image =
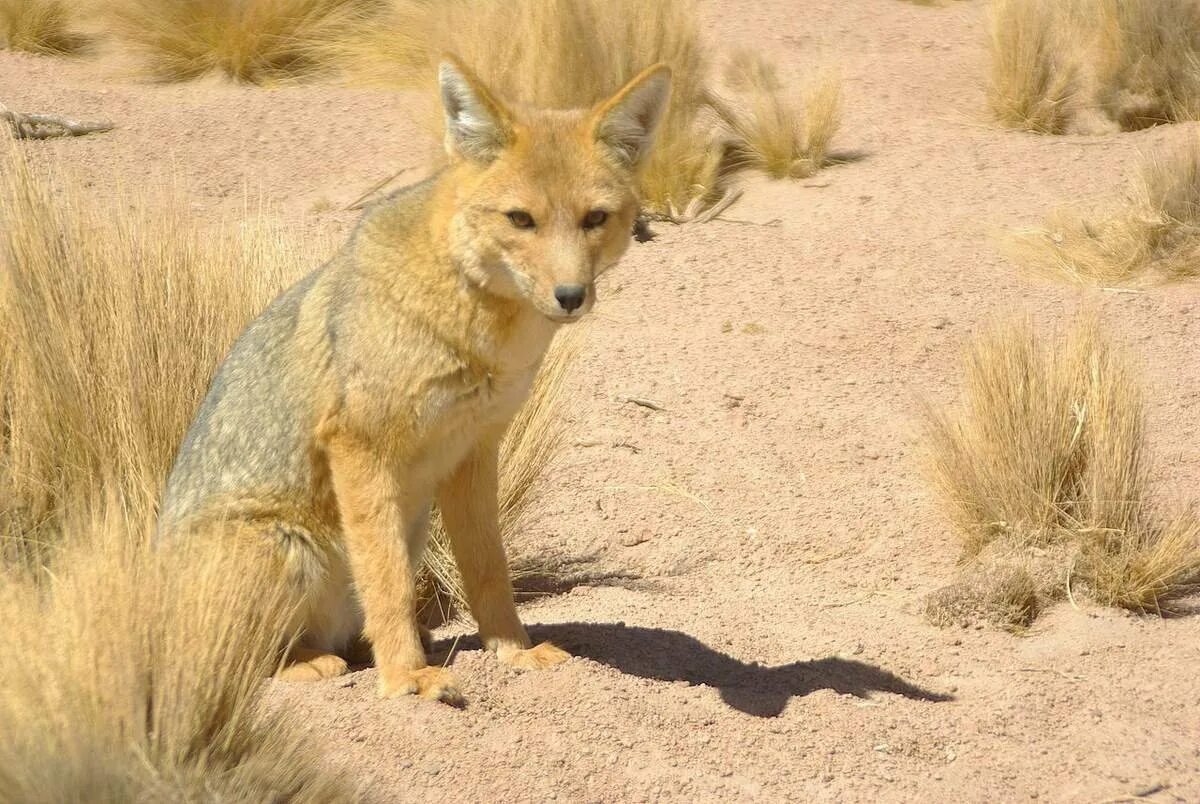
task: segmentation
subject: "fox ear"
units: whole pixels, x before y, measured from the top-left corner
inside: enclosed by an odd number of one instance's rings
[[[454,57],[446,56],[439,67],[439,88],[446,121],[445,147],[449,155],[487,164],[494,159],[511,141],[511,117],[473,73]]]
[[[596,140],[606,146],[621,163],[635,169],[645,157],[653,143],[655,130],[668,105],[671,85],[671,70],[664,64],[657,64],[645,70],[629,82],[611,98],[599,106],[593,115],[593,133]]]

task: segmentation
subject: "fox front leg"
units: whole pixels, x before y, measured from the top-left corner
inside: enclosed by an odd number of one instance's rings
[[[490,437],[477,444],[444,484],[439,495],[439,508],[462,579],[470,610],[477,622],[481,639],[486,648],[496,653],[501,662],[522,669],[544,668],[558,664],[570,658],[569,654],[548,642],[533,646],[517,614],[509,570],[499,529],[497,492],[498,438]]]
[[[410,694],[459,706],[463,701],[454,675],[443,668],[428,667],[415,615],[414,571],[420,559],[424,534],[421,525],[428,506],[404,486],[402,475],[390,461],[359,439],[338,437],[328,445],[330,468],[353,578],[361,599],[365,615],[364,635],[370,641],[379,673],[381,696],[394,697]]]

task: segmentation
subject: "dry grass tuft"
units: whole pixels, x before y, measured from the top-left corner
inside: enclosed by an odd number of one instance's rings
[[[726,83],[735,94],[735,100],[714,100],[715,108],[731,133],[730,156],[732,165],[761,171],[774,178],[808,178],[827,164],[830,144],[839,127],[841,103],[840,81],[832,76],[824,76],[809,88],[800,104],[792,104],[786,97],[775,66],[755,51],[742,50],[733,56],[726,69]]]
[[[284,600],[238,570],[237,555],[186,555],[137,549],[149,529],[129,525],[119,510],[69,525],[69,543],[40,577],[0,567],[0,625],[7,641],[0,662],[6,692],[0,698],[0,788],[11,801],[354,801],[346,780],[324,768],[306,732],[286,712],[267,713],[258,702],[259,693],[278,656],[278,621]],[[187,562],[189,573],[178,572],[179,562]]]
[[[335,45],[329,58],[341,62],[351,75],[371,83],[426,90],[434,97],[434,65],[444,52],[453,52],[476,70],[499,95],[514,102],[549,108],[583,107],[604,99],[647,66],[663,61],[673,68],[672,100],[640,182],[644,206],[654,216],[678,220],[680,210],[699,211],[716,203],[726,194],[731,164],[728,151],[729,126],[713,99],[709,61],[699,32],[696,0],[666,0],[650,4],[633,0],[521,0],[515,2],[451,0],[435,3],[424,0],[395,0],[389,23]],[[819,166],[837,123],[838,91],[830,80],[809,98],[809,110],[803,116],[786,105],[778,89],[753,98],[734,117],[746,130],[749,155],[787,153],[789,169],[777,175],[792,175],[793,164]],[[440,133],[441,115],[430,114],[430,128]],[[765,167],[763,158],[739,167]]]
[[[299,262],[272,240],[247,249],[238,232],[206,238],[168,205],[142,217],[82,206],[73,191],[53,192],[47,172],[13,152],[0,153],[0,519],[0,625],[7,641],[0,663],[6,691],[0,699],[0,789],[13,800],[350,800],[340,779],[322,774],[299,729],[283,716],[265,714],[257,704],[258,690],[278,657],[279,617],[285,602],[278,592],[236,571],[238,557],[147,549],[157,496],[169,461],[220,356],[254,310]]]
[[[1123,130],[1134,130],[1158,124],[1200,119],[1200,4],[1194,0],[993,0],[990,47],[992,61],[989,100],[994,117],[1002,124],[1041,133],[1059,134],[1068,130],[1079,113],[1101,113]]]
[[[1091,18],[1096,28],[1094,64],[1101,108],[1126,131],[1164,123],[1200,119],[1200,3],[1195,0],[1092,0]]]
[[[1039,596],[1039,588],[1033,577],[1024,569],[1018,566],[1006,565],[995,567],[977,562],[957,581],[929,595],[924,602],[924,612],[927,619],[934,624],[943,627],[955,626],[967,627],[981,621],[1000,628],[1018,631],[1031,625],[1041,611],[1043,603]]]
[[[1150,499],[1141,397],[1127,364],[1101,337],[1096,320],[1087,318],[1068,335],[1051,342],[1041,339],[1028,321],[998,325],[976,340],[966,359],[963,407],[957,410],[929,411],[927,431],[930,474],[962,539],[964,560],[981,559],[988,568],[974,577],[986,579],[1004,562],[1020,566],[1048,553],[1057,557],[1055,570],[1034,573],[1050,581],[1038,584],[1045,599],[1065,591],[1070,578],[1099,602],[1141,611],[1161,611],[1173,598],[1191,591],[1200,577],[1200,524],[1191,514],[1166,523]],[[997,596],[975,585],[986,610]]]
[[[71,55],[82,51],[88,46],[88,39],[77,29],[75,12],[69,0],[0,0],[0,47],[47,55]]]
[[[1164,522],[1157,522],[1149,529],[1130,534],[1102,531],[1090,533],[1082,548],[1077,570],[1089,593],[1101,604],[1125,608],[1144,613],[1160,613],[1171,610],[1165,604],[1177,597],[1200,589],[1200,525],[1194,512],[1190,511]]]
[[[1070,60],[1070,41],[1065,37],[1060,24],[1061,7],[1057,0],[993,0],[989,17],[989,38],[991,62],[988,90],[988,102],[994,118],[1004,126],[1045,134],[1061,134],[1066,130],[1074,114],[1079,86],[1078,70]]]
[[[0,187],[0,529],[7,558],[19,551],[35,565],[42,562],[68,511],[115,492],[132,520],[147,521],[154,515],[161,482],[217,364],[244,325],[305,264],[296,251],[260,227],[240,228],[215,237],[192,226],[181,206],[169,203],[141,214],[112,215],[111,208],[80,204],[70,192],[59,198],[49,187],[50,178],[11,152],[5,161]]]
[[[1017,233],[1009,245],[1014,257],[1040,274],[1066,278],[1077,283],[1111,286],[1155,279],[1161,281],[1182,280],[1200,275],[1200,140],[1194,139],[1186,147],[1163,158],[1147,159],[1121,208],[1097,219],[1080,211],[1064,210],[1055,213],[1042,228]]]
[[[572,330],[558,335],[534,383],[529,397],[512,422],[501,447],[499,471],[500,477],[499,501],[501,533],[506,544],[512,544],[524,515],[533,499],[532,491],[562,447],[566,426],[560,415],[565,392],[568,370],[581,345],[581,335]],[[432,517],[429,547],[418,585],[419,605],[423,619],[430,623],[446,622],[457,612],[466,610],[466,600],[456,564],[439,516]],[[536,563],[525,571],[537,572],[546,569]],[[520,572],[514,567],[514,581],[519,582]]]
[[[139,60],[146,74],[158,81],[185,80],[216,72],[238,81],[256,83],[284,81],[324,71],[330,67],[321,56],[323,49],[363,30],[365,21],[383,13],[386,6],[382,0],[114,0],[104,8],[108,27]]]

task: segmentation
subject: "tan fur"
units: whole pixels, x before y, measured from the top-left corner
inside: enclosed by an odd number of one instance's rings
[[[159,533],[184,538],[215,531],[256,547],[248,572],[285,577],[294,594],[296,617],[280,630],[281,645],[300,635],[282,677],[321,679],[342,672],[359,632],[372,644],[383,696],[412,694],[453,703],[462,700],[450,671],[428,668],[415,615],[414,575],[421,563],[430,506],[439,505],[483,643],[507,664],[522,668],[548,667],[569,657],[549,643],[533,647],[518,617],[497,518],[497,449],[507,425],[523,401],[558,325],[578,319],[594,303],[594,279],[624,254],[637,208],[634,182],[667,96],[669,73],[653,67],[594,110],[548,111],[505,107],[460,65],[448,59],[441,71],[451,165],[428,182],[403,190],[366,215],[353,237],[332,261],[284,293],[246,330],[222,366],[178,454],[164,497]],[[558,295],[565,285],[584,289],[583,303],[570,310]],[[513,211],[531,215],[534,227],[521,227]],[[594,225],[595,210],[608,213],[603,225]]]

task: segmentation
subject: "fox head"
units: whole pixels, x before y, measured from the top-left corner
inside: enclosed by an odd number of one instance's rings
[[[539,313],[556,322],[577,321],[595,302],[595,279],[619,260],[628,246],[638,206],[636,181],[670,96],[670,70],[662,64],[646,69],[610,98],[590,109],[550,110],[511,106],[500,101],[463,65],[449,56],[439,67],[439,83],[446,124],[445,147],[451,159],[456,195],[450,229],[450,254],[470,282],[496,295],[527,302]]]

